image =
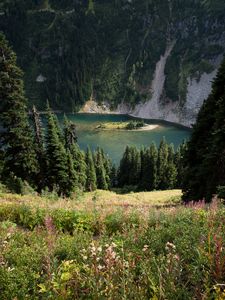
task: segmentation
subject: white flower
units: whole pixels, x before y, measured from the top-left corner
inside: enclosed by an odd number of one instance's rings
[[[98,265],[98,269],[101,270],[105,267],[101,265]]]
[[[149,246],[148,245],[144,245],[143,249],[141,250],[144,252],[148,250]]]

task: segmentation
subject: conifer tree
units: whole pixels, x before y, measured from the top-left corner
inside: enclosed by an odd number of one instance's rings
[[[208,98],[204,103],[198,115],[196,123],[193,128],[192,135],[190,141],[188,142],[187,149],[184,159],[185,173],[182,185],[183,189],[183,198],[185,201],[200,200],[204,198],[209,202],[212,198],[212,194],[216,193],[217,185],[224,182],[223,164],[224,148],[223,130],[224,114],[223,107],[225,91],[225,58],[212,85],[212,91]]]
[[[86,156],[85,159],[87,168],[86,175],[87,176],[86,181],[86,190],[88,191],[92,191],[96,190],[97,186],[96,179],[96,175],[94,163],[92,154],[90,149],[89,146],[86,152]]]
[[[68,190],[68,160],[68,156],[59,135],[60,130],[61,129],[57,128],[56,118],[51,111],[49,107],[47,109],[47,120],[48,118],[47,127],[46,143],[47,147],[47,156],[48,168],[47,179],[50,190],[57,189],[58,194],[67,195],[70,188],[70,186]]]
[[[74,192],[78,185],[78,180],[76,172],[74,168],[74,165],[72,156],[69,150],[67,152],[67,176],[66,187],[64,192],[65,196],[70,197],[73,192]]]
[[[137,149],[136,147],[131,147],[127,146],[124,153],[120,163],[118,178],[118,182],[120,187],[122,187],[126,185],[129,185],[134,186],[139,185],[141,170],[141,158],[140,153]]]
[[[108,188],[109,190],[111,186],[111,178],[110,180],[111,176],[112,168],[112,163],[109,157],[105,153],[103,149],[101,149],[102,158],[103,160],[103,164],[105,169],[106,175],[105,174],[106,181]]]
[[[131,161],[129,177],[129,185],[134,185],[134,186],[139,184],[141,171],[141,160],[140,153],[137,149],[136,147],[131,147],[130,152],[131,150]]]
[[[110,187],[113,188],[117,187],[118,183],[117,173],[117,169],[115,165],[113,165],[111,169],[110,180]]]
[[[151,165],[150,163],[149,178],[150,183],[149,190],[155,190],[157,186],[157,164],[158,154],[158,150],[155,144],[156,143],[152,143],[150,147],[150,159]]]
[[[99,148],[98,148],[94,156],[95,168],[96,172],[96,176],[97,188],[99,189],[106,190],[108,189],[108,185],[106,179],[106,171],[104,166],[103,159],[102,150]]]
[[[144,150],[142,150],[143,152],[142,157],[143,155],[142,164],[142,173],[140,181],[140,189],[143,190],[150,191],[155,189],[157,184],[157,163],[158,151],[156,146],[153,142],[150,147]]]
[[[30,183],[33,183],[39,167],[34,147],[34,142],[31,129],[28,121],[27,106],[27,102],[25,98],[22,77],[23,75],[21,71],[16,65],[16,56],[10,47],[2,34],[0,34],[0,120],[3,131],[1,134],[1,147],[4,151],[4,168],[3,172],[5,181],[12,174],[17,177]]]
[[[85,156],[83,152],[80,149],[77,143],[77,139],[76,128],[75,124],[71,122],[65,117],[64,118],[64,132],[65,146],[67,150],[71,153],[73,162],[73,166],[75,173],[76,171],[77,183],[77,187],[84,190],[86,185],[86,169]]]
[[[35,106],[33,106],[32,111],[32,118],[34,130],[34,134],[35,150],[39,164],[39,171],[36,177],[36,184],[38,188],[39,192],[40,191],[47,185],[45,175],[47,171],[47,167],[46,154],[44,144],[44,134],[42,124],[39,113],[38,112]]]
[[[184,176],[184,161],[183,161],[187,148],[187,144],[188,143],[184,142],[177,148],[177,150],[175,154],[175,163],[177,171],[177,178],[176,187],[181,189]]]
[[[76,126],[74,123],[69,121],[65,115],[64,117],[64,133],[65,145],[66,149],[70,149],[72,145],[77,143],[77,139]]]
[[[157,178],[158,182],[157,187],[159,190],[163,190],[166,189],[167,185],[167,177],[168,159],[168,145],[166,142],[165,138],[163,138],[160,144],[158,151],[157,170]]]
[[[168,159],[166,173],[166,182],[165,189],[171,189],[175,188],[177,180],[177,169],[175,163],[175,155],[174,148],[173,144],[172,144],[168,146]]]
[[[142,147],[140,151],[140,155],[141,165],[140,176],[142,182],[143,179],[143,170],[144,172],[143,168],[145,163],[145,154],[146,148]],[[139,186],[140,188],[141,186],[141,182]]]
[[[127,146],[123,155],[122,160],[121,158],[118,174],[118,183],[119,187],[122,187],[126,185],[129,185],[129,175],[131,168],[131,159],[132,161],[131,155],[130,148],[131,147]]]
[[[217,109],[215,115],[216,120],[213,129],[212,137],[211,142],[209,147],[210,151],[206,156],[204,166],[207,170],[207,173],[210,174],[211,172],[211,176],[208,176],[207,181],[206,193],[206,198],[211,198],[213,194],[217,192],[217,187],[221,186],[225,186],[225,92],[224,94],[217,103]],[[225,73],[224,75],[224,86],[225,84]]]

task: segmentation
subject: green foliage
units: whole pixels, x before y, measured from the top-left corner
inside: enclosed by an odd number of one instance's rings
[[[9,205],[0,207],[0,241],[1,263],[0,272],[1,300],[16,299],[81,299],[123,299],[161,299],[197,299],[200,293],[206,299],[223,299],[224,293],[217,282],[224,282],[224,236],[225,232],[224,221],[224,207],[207,207],[203,204],[191,207],[184,207],[171,211],[166,210],[145,212],[129,212],[119,211],[102,216],[63,210],[51,211],[46,211],[39,221],[37,230],[30,226],[26,226],[27,230],[22,230],[20,224],[28,222],[34,223],[32,218],[41,215],[40,211],[33,211],[23,207]],[[104,224],[98,235],[97,240],[95,235],[97,221]]]
[[[120,162],[120,164],[118,174],[118,181],[119,187],[122,187],[126,185],[128,186],[132,186],[135,188],[138,184],[140,179],[141,165],[141,160],[140,153],[137,149],[136,147],[131,147],[127,146],[125,150],[124,154]]]
[[[1,153],[4,152],[4,163],[2,172],[2,176],[5,181],[12,172],[17,177],[30,183],[34,183],[34,178],[38,171],[38,164],[33,142],[33,137],[29,125],[27,113],[26,100],[24,96],[22,76],[22,72],[16,65],[16,56],[6,41],[3,35],[0,33],[0,103],[0,120],[2,129],[1,130]]]
[[[138,187],[138,190],[151,191],[157,189],[161,190],[172,189],[180,186],[183,175],[183,168],[184,168],[182,159],[185,146],[183,144],[175,153],[174,151],[173,145],[167,145],[165,138],[163,138],[158,149],[153,142],[149,148],[143,148],[139,151],[134,147],[126,147],[125,151],[121,160],[117,175],[118,185],[121,188],[126,192],[134,190]]]
[[[46,148],[45,150],[44,139],[44,132],[42,124],[39,113],[36,108],[37,107],[33,106],[32,111],[32,123],[34,130],[35,136],[34,138],[35,150],[38,161],[39,167],[39,171],[37,175],[36,176],[35,181],[37,188],[39,192],[44,188],[45,188],[46,182],[45,174],[47,173]]]
[[[86,190],[88,191],[92,191],[96,190],[97,186],[97,181],[95,167],[92,154],[90,150],[90,148],[88,148],[86,152],[86,156],[85,159],[87,168],[86,175],[87,176],[86,181]]]
[[[50,190],[57,189],[58,194],[69,195],[73,186],[67,186],[69,177],[67,172],[69,171],[72,175],[74,170],[68,170],[68,167],[72,167],[71,165],[70,156],[68,156],[68,165],[67,162],[67,155],[66,151],[62,142],[62,138],[59,126],[57,122],[56,117],[51,111],[48,106],[48,112],[47,116],[48,120],[47,126],[46,145],[46,149],[48,168],[47,180]]]
[[[164,137],[160,144],[158,151],[157,170],[157,181],[158,179],[157,187],[160,189],[166,189],[168,177],[167,177],[168,159],[168,145],[166,142],[166,141]]]
[[[221,186],[217,187],[217,193],[219,198],[225,199],[225,186]]]
[[[225,172],[224,174],[225,166],[224,155],[225,143],[224,145],[225,137],[224,123],[225,107],[225,62],[224,60],[213,83],[212,91],[208,98],[204,103],[199,113],[196,124],[194,126],[190,142],[188,144],[188,148],[184,159],[185,173],[183,184],[184,197],[185,201],[197,200],[205,198],[210,202],[213,194],[215,194],[219,185],[224,185],[225,179]]]
[[[36,104],[38,108],[44,109],[46,99],[50,99],[52,108],[67,111],[77,111],[91,96],[99,102],[108,101],[113,107],[123,101],[133,105],[150,97],[149,87],[154,76],[156,64],[164,53],[168,41],[177,41],[166,66],[165,96],[175,101],[180,100],[185,101],[187,86],[187,78],[193,75],[197,77],[205,71],[211,70],[210,63],[224,51],[224,47],[216,47],[216,52],[211,49],[208,40],[217,42],[217,36],[221,36],[224,26],[222,18],[225,8],[222,0],[177,1],[131,1],[92,1],[46,0],[40,1],[22,0],[2,0],[0,8],[1,15],[0,22],[0,27],[12,44],[19,58],[19,63],[25,72],[25,88],[31,104]]]
[[[94,154],[94,161],[96,174],[96,178],[97,188],[100,189],[106,190],[108,189],[108,185],[106,177],[106,172],[104,164],[104,158],[102,154],[102,151],[99,147],[96,152]]]
[[[157,185],[157,166],[158,150],[153,142],[153,144],[149,147],[151,148],[144,149],[142,150],[141,155],[142,168],[141,169],[141,177],[139,185],[140,190],[151,190],[149,191],[156,189]]]
[[[127,124],[126,129],[129,130],[133,130],[141,128],[144,126],[144,121],[142,120],[140,121],[132,121]]]

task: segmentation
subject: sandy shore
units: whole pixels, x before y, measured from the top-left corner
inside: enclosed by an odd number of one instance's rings
[[[144,126],[139,128],[133,129],[127,129],[126,127],[128,124],[128,122],[115,122],[110,123],[104,123],[99,125],[94,129],[106,131],[111,130],[111,131],[113,130],[118,131],[116,130],[123,131],[150,131],[155,129],[161,126],[157,124],[144,124]]]
[[[159,127],[160,127],[160,125],[154,124],[155,125],[151,124],[153,125],[145,124],[147,125],[143,125],[145,126],[138,129],[133,130],[136,131],[148,131],[153,130]]]

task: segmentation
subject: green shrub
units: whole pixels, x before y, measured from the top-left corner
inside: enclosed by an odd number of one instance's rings
[[[225,186],[219,186],[217,189],[218,197],[224,199],[225,199]]]

